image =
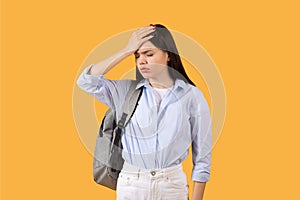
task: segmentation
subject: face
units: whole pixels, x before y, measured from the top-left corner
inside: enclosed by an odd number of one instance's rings
[[[146,41],[135,53],[136,63],[139,70],[141,74],[144,78],[152,78],[154,79],[160,76],[165,75],[169,72],[168,71],[167,63],[169,59],[167,52],[165,52],[159,49],[153,45],[150,41]]]

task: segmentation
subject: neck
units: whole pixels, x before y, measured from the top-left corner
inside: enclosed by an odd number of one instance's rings
[[[170,77],[161,79],[154,78],[156,79],[152,78],[149,78],[150,85],[155,88],[169,88],[173,86],[174,84],[174,80]]]

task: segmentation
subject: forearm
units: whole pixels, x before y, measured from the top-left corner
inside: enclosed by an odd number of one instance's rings
[[[95,64],[93,66],[89,72],[87,73],[89,74],[96,75],[100,75],[105,74],[124,59],[133,53],[129,51],[125,48],[123,49],[122,49],[115,54],[106,59]]]
[[[149,26],[139,29],[133,33],[126,47],[122,49],[118,52],[112,56],[100,62],[95,64],[88,73],[88,74],[95,75],[101,75],[105,74],[109,71],[120,62],[127,57],[132,54],[145,42],[153,37],[153,35],[148,35],[151,33],[155,30],[155,27]]]
[[[205,188],[206,184],[206,182],[198,182],[194,181],[194,187],[192,195],[192,200],[202,200],[203,198]]]

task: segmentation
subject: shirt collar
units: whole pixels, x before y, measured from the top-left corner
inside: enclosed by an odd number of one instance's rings
[[[174,89],[177,89],[179,87],[183,89],[187,89],[188,85],[189,84],[180,79],[177,79],[175,80]],[[149,87],[150,85],[149,80],[147,79],[143,79],[137,84],[136,89],[138,89],[143,86],[145,87]]]

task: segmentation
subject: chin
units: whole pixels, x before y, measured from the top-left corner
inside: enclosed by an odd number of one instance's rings
[[[149,79],[150,77],[149,76],[145,76],[143,75],[144,80],[145,79]]]
[[[144,79],[147,79],[152,77],[148,74],[141,74]]]

